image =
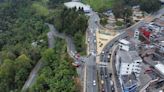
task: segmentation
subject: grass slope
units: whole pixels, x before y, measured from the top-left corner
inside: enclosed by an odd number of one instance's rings
[[[92,8],[96,11],[101,11],[105,9],[111,8],[113,4],[114,0],[81,0],[85,3],[91,5]]]

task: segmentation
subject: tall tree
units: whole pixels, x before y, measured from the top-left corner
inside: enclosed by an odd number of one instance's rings
[[[15,74],[16,71],[15,70],[15,65],[13,61],[8,59],[5,59],[4,62],[0,67],[0,91],[3,92],[10,92],[10,90],[14,90],[15,86],[14,84],[15,84],[13,76],[14,78]]]
[[[127,25],[130,23],[132,14],[132,10],[130,6],[129,8],[128,6],[124,8],[123,15],[124,20]]]
[[[116,20],[118,18],[123,18],[123,16],[124,8],[125,8],[122,1],[116,1],[113,6],[113,12],[115,16]]]
[[[161,5],[159,0],[140,0],[140,6],[141,10],[148,12],[146,13],[151,13],[157,11],[160,7]]]
[[[113,12],[117,20],[117,18],[123,18],[126,22],[126,18],[127,20],[131,15],[132,17],[132,12],[131,7],[124,4],[124,1],[120,0],[121,1],[116,1],[114,4],[113,8]]]

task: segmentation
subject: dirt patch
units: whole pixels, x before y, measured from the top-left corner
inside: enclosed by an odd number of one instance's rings
[[[81,83],[80,78],[76,77],[77,78],[74,78],[75,83],[77,88],[77,92],[83,92],[83,89]]]

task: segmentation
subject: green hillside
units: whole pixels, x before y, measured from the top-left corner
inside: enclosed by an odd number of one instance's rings
[[[91,5],[92,8],[96,11],[100,11],[105,10],[112,7],[114,0],[81,0],[85,3]]]

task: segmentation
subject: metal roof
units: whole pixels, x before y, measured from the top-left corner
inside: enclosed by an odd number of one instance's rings
[[[73,8],[76,7],[77,9],[82,8],[83,8],[84,11],[91,11],[91,9],[89,5],[86,5],[80,2],[76,2],[72,1],[73,2],[68,2],[64,3],[65,6],[69,8]]]
[[[120,43],[126,44],[130,44],[130,42],[124,39],[119,40]]]
[[[164,65],[159,63],[160,64],[156,64],[155,67],[159,72],[160,70],[160,74],[161,72],[164,76]]]
[[[126,87],[130,87],[134,85],[137,85],[137,79],[134,73],[133,73],[129,75],[123,75],[121,76],[123,84],[124,89]]]
[[[121,62],[126,63],[132,63],[136,60],[143,60],[141,58],[138,54],[138,52],[134,51],[122,51],[121,49],[118,53],[119,57],[121,58]]]

